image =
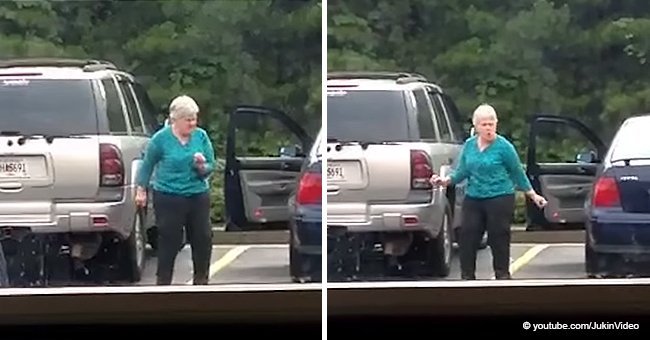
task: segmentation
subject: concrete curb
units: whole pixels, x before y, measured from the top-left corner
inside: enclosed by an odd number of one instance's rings
[[[289,240],[289,232],[286,230],[262,231],[227,232],[221,228],[215,228],[213,231],[213,244],[219,245],[228,244],[288,244]],[[548,243],[584,243],[584,230],[554,231],[525,231],[525,229],[517,227],[512,227],[511,243],[539,243],[543,244]]]

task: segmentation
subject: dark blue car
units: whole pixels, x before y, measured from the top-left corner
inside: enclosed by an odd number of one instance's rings
[[[295,194],[289,200],[290,217],[289,221],[290,233],[290,274],[294,282],[322,281],[322,275],[322,157],[322,136],[320,132],[315,143],[303,167]]]
[[[548,206],[541,211],[527,202],[527,220],[529,228],[546,229],[568,229],[576,226],[585,228],[585,269],[588,277],[620,277],[645,275],[650,273],[650,212],[650,115],[627,118],[622,124],[607,147],[599,137],[583,124],[571,118],[542,115],[533,117],[527,153],[527,172],[536,190],[548,199]],[[566,159],[572,152],[574,159]]]
[[[594,184],[586,203],[586,243],[585,250],[586,272],[591,277],[643,276],[650,274],[650,218],[650,116],[638,116],[627,119],[620,127],[603,158],[595,179]],[[586,162],[593,161],[591,153],[583,156]]]

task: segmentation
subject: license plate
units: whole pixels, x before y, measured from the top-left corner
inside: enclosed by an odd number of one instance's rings
[[[345,180],[345,176],[342,165],[337,163],[328,163],[327,172],[327,180],[330,181],[343,181]]]
[[[22,159],[2,159],[0,162],[0,177],[5,178],[24,178],[29,177],[28,172],[26,161]]]

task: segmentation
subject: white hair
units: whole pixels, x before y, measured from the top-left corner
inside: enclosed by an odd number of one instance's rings
[[[175,98],[171,103],[169,109],[169,116],[172,121],[175,120],[189,118],[195,118],[198,114],[199,108],[196,102],[190,96],[182,95]]]
[[[484,120],[489,120],[498,121],[497,116],[496,110],[492,106],[488,104],[481,104],[476,108],[474,112],[472,121],[475,126],[480,122]]]

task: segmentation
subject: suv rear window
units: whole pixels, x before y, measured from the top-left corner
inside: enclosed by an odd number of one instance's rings
[[[24,134],[62,135],[73,134],[98,134],[96,109],[90,80],[60,80],[40,79],[36,80],[22,79],[0,79],[0,118],[2,122],[1,131],[14,131]]]
[[[341,91],[328,89],[327,114],[328,119],[327,126],[328,139],[336,139],[340,141],[365,141],[370,142],[393,141],[404,141],[409,139],[408,126],[408,115],[403,92],[399,91],[382,91],[378,90],[366,91]]]

